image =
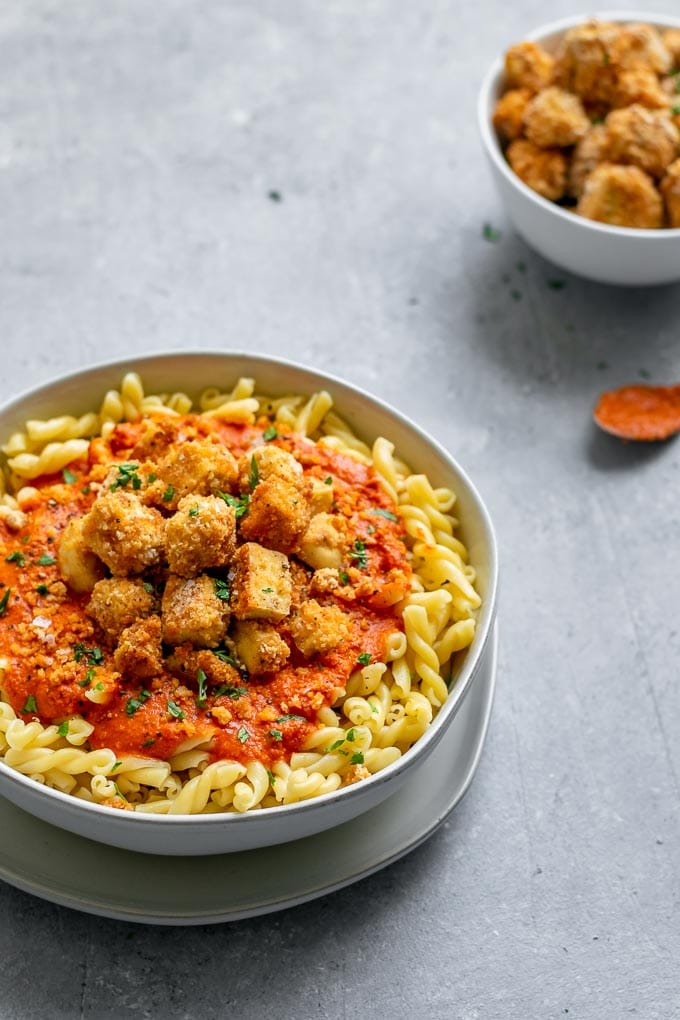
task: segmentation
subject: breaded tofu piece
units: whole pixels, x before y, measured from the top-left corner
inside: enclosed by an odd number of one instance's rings
[[[612,162],[635,165],[656,179],[662,177],[667,166],[677,157],[680,144],[680,134],[666,111],[649,110],[638,103],[626,108],[614,110],[606,116],[605,122],[609,155]]]
[[[131,452],[132,458],[157,462],[167,451],[170,445],[175,441],[177,429],[171,418],[166,415],[161,415],[157,417],[144,420],[144,427]]]
[[[673,65],[673,58],[664,38],[654,26],[646,23],[629,22],[621,25],[611,47],[609,55],[612,63],[619,67],[626,68],[644,67],[658,74],[668,73]]]
[[[321,605],[316,599],[309,599],[302,604],[290,621],[291,634],[296,645],[305,657],[327,652],[336,647],[348,638],[350,633],[349,617],[336,605]]]
[[[656,73],[647,67],[620,68],[617,73],[615,93],[612,98],[612,105],[619,108],[637,104],[650,108],[661,109],[668,106],[668,95],[662,86]]]
[[[544,89],[531,99],[526,108],[524,116],[524,125],[526,137],[540,148],[567,147],[574,145],[590,129],[591,123],[578,96],[556,86],[551,86]]]
[[[217,496],[187,495],[179,501],[176,513],[167,521],[165,546],[168,565],[172,573],[186,577],[193,577],[208,568],[219,568],[228,566],[236,547],[236,514],[234,508]]]
[[[524,41],[510,47],[505,54],[505,67],[504,80],[506,88],[527,88],[533,93],[539,92],[543,88],[550,84],[553,75],[554,61],[553,57],[537,43],[530,41]]]
[[[663,224],[663,203],[651,177],[637,166],[621,166],[605,163],[595,168],[585,179],[583,193],[576,208],[576,213],[590,219],[616,226],[650,229],[660,228]]]
[[[330,567],[339,569],[342,565],[351,542],[347,520],[343,517],[323,512],[314,515],[300,540],[296,553],[301,560],[316,570]]]
[[[71,590],[80,594],[92,591],[99,579],[103,577],[104,571],[101,561],[90,549],[83,536],[84,517],[73,517],[68,523],[60,539],[57,554],[58,563],[61,576]]]
[[[505,141],[511,141],[521,136],[523,132],[523,124],[525,111],[533,95],[530,89],[525,87],[510,89],[503,94],[496,103],[492,118],[493,126],[501,138]]]
[[[253,676],[278,670],[283,666],[290,656],[290,651],[287,644],[272,625],[254,620],[246,620],[237,622],[231,635],[240,661]]]
[[[329,511],[333,504],[335,497],[334,483],[330,475],[322,479],[312,476],[309,479],[310,486],[309,495],[310,508],[312,515],[325,511]]]
[[[195,578],[187,579],[173,575],[168,578],[162,600],[162,640],[173,646],[189,643],[199,647],[210,648],[217,647],[225,636],[229,618],[229,604],[217,596],[214,578],[202,574]]]
[[[229,450],[221,444],[207,440],[187,441],[169,451],[160,461],[158,467],[159,480],[156,484],[155,490],[164,505],[170,509],[175,509],[180,499],[189,494],[209,495],[221,492],[230,492],[237,479],[237,462]]]
[[[215,687],[224,686],[230,688],[235,688],[242,685],[243,679],[241,674],[236,667],[220,658],[208,649],[195,649],[189,644],[184,644],[173,649],[172,653],[165,659],[165,665],[171,673],[189,687],[195,687],[198,681],[199,669],[204,673],[209,683]]]
[[[152,615],[145,619],[139,620],[123,630],[119,638],[118,644],[113,656],[115,668],[127,679],[146,679],[160,674],[163,670],[163,662],[161,642],[161,621],[159,615]]]
[[[563,88],[574,93],[588,104],[610,106],[616,91],[618,68],[612,60],[611,53],[622,27],[618,24],[593,20],[569,29],[561,39],[556,56],[553,82]]]
[[[231,607],[234,615],[238,620],[261,619],[276,622],[284,618],[290,612],[292,589],[290,566],[288,559],[284,554],[252,542],[246,542],[238,548],[232,562],[233,577]]]
[[[240,534],[243,539],[260,543],[284,553],[292,552],[301,536],[307,528],[311,514],[309,502],[302,485],[272,474],[257,485],[251,495],[248,513],[241,519]]]
[[[238,484],[242,492],[250,489],[254,471],[256,470],[256,476],[261,482],[274,475],[294,483],[300,480],[303,474],[303,468],[293,455],[271,444],[263,444],[242,455],[238,461]],[[253,458],[258,466],[253,468]]]
[[[92,617],[107,637],[116,640],[123,630],[139,620],[147,617],[157,611],[157,598],[153,590],[149,591],[143,582],[138,579],[122,578],[100,579],[93,588],[91,597],[86,609],[88,615]]]
[[[607,132],[604,124],[598,124],[591,127],[575,146],[571,161],[569,165],[568,193],[577,199],[582,194],[585,178],[601,163],[607,160]]]
[[[163,557],[165,522],[158,510],[142,505],[137,497],[124,490],[118,490],[100,495],[83,520],[82,536],[88,548],[102,560],[114,575],[137,574],[159,563]]]
[[[661,34],[662,41],[665,48],[670,54],[672,67],[680,67],[680,28],[668,29]]]
[[[677,159],[667,168],[666,173],[659,186],[665,205],[669,227],[674,228],[680,228],[680,159]]]
[[[566,155],[558,148],[544,149],[525,139],[517,139],[510,144],[506,153],[508,161],[514,171],[526,185],[547,199],[555,201],[563,197],[566,190],[568,164]]]

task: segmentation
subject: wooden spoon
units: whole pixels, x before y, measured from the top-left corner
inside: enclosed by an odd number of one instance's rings
[[[680,431],[680,385],[666,386],[632,385],[601,394],[593,413],[596,423],[605,431],[623,439],[639,441],[653,441],[664,440]]]

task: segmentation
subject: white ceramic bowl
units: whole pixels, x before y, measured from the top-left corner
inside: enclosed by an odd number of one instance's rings
[[[547,200],[524,184],[508,165],[492,123],[493,108],[502,91],[503,59],[499,57],[485,76],[478,99],[478,125],[495,183],[509,218],[527,243],[542,255],[564,269],[599,282],[622,285],[651,285],[669,283],[680,279],[680,229],[645,230],[610,226],[585,219]],[[566,30],[594,18],[617,22],[645,22],[661,28],[680,28],[680,18],[637,11],[605,11],[578,15],[543,26],[523,37],[540,43],[552,53]]]
[[[137,851],[161,854],[194,855],[245,850],[294,840],[340,824],[369,809],[397,790],[404,780],[418,769],[443,737],[473,682],[492,627],[496,601],[497,557],[493,528],[486,509],[469,478],[447,452],[405,417],[378,400],[340,380],[291,363],[262,356],[239,353],[195,352],[148,356],[85,369],[18,396],[0,410],[0,439],[21,427],[27,418],[43,418],[67,411],[77,415],[91,409],[108,389],[117,387],[126,371],[139,371],[148,392],[184,391],[195,397],[207,385],[229,385],[241,376],[255,376],[259,390],[275,395],[293,392],[310,394],[324,387],[332,393],[337,409],[359,435],[367,439],[383,434],[393,441],[399,454],[416,470],[427,473],[436,486],[451,486],[457,492],[463,537],[478,572],[478,588],[483,600],[475,639],[466,654],[450,696],[423,737],[395,763],[366,780],[317,799],[240,814],[177,816],[156,816],[116,810],[89,803],[38,784],[0,762],[0,794],[45,821],[95,840]]]

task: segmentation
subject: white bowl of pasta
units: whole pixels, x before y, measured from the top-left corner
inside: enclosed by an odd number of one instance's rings
[[[47,822],[101,842],[141,852],[192,855],[237,851],[299,839],[346,821],[378,804],[420,767],[445,733],[473,682],[494,618],[497,577],[496,543],[487,511],[469,479],[445,450],[397,411],[342,381],[289,362],[242,353],[197,352],[161,355],[90,367],[23,394],[0,410],[3,474],[0,515],[0,794]]]

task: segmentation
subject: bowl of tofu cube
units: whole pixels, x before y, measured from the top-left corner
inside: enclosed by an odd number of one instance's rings
[[[485,75],[478,99],[478,127],[496,188],[510,220],[529,245],[555,265],[591,280],[617,285],[640,286],[667,284],[680,280],[680,18],[639,12],[605,11],[592,16],[578,15],[540,27],[511,44]]]
[[[242,851],[304,838],[370,811],[422,767],[449,729],[476,677],[494,622],[498,566],[493,524],[473,482],[446,450],[401,413],[348,382],[292,362],[235,350],[158,354],[84,368],[13,398],[0,412],[0,794],[44,821],[101,843],[151,854],[198,855]]]

